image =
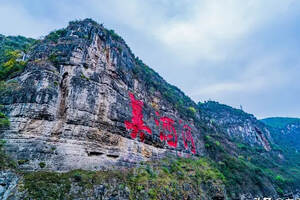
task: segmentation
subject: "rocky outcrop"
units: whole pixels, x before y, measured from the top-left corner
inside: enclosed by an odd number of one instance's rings
[[[220,127],[222,131],[226,133],[229,137],[235,140],[241,141],[248,144],[252,146],[262,146],[265,150],[270,151],[271,149],[271,145],[272,139],[270,135],[270,132],[266,126],[258,120],[252,115],[244,112],[243,110],[233,108],[229,106],[212,101],[207,102],[199,104],[199,108],[203,114],[211,123],[216,124]]]
[[[19,180],[19,176],[15,173],[12,171],[0,171],[0,196],[2,200],[10,199],[8,198],[15,193],[17,189],[17,185]]]

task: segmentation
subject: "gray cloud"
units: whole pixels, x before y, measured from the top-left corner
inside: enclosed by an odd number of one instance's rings
[[[110,28],[114,29],[122,36],[132,49],[134,53],[162,75],[166,80],[180,88],[196,101],[212,99],[237,107],[241,104],[247,112],[254,113],[257,117],[278,116],[289,116],[300,117],[300,105],[298,101],[300,94],[300,82],[298,76],[300,71],[299,48],[299,24],[300,2],[295,0],[282,1],[278,0],[250,0],[246,1],[232,0],[219,1],[215,0],[184,0],[180,1],[166,0],[151,0],[147,1],[131,0],[126,1],[120,0],[93,0],[81,1],[77,0],[51,1],[25,0],[21,2],[16,0],[5,0],[1,3],[0,12],[1,21],[0,26],[0,33],[11,35],[18,34],[33,37],[38,37],[46,34],[52,30],[66,26],[68,21],[90,17]]]

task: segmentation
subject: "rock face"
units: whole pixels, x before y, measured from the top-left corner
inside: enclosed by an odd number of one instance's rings
[[[5,200],[9,198],[12,194],[13,193],[17,190],[17,184],[19,180],[19,179],[18,175],[13,172],[9,171],[1,171],[0,174],[0,195],[1,199]]]
[[[243,112],[242,110],[233,108],[229,106],[212,101],[207,102],[199,105],[200,110],[202,110],[204,114],[203,115],[207,117],[211,122],[216,124],[231,138],[235,139],[240,140],[252,146],[256,145],[264,147],[265,150],[270,151],[271,149],[270,142],[272,139],[269,131],[265,125],[256,119],[253,115]]]
[[[94,170],[114,166],[130,166],[151,159],[158,159],[167,154],[172,154],[182,156],[199,155],[203,154],[203,143],[201,139],[201,129],[197,128],[194,120],[179,113],[175,106],[171,103],[159,91],[149,92],[145,81],[139,79],[135,72],[138,67],[137,61],[123,40],[91,20],[86,20],[79,22],[72,22],[67,28],[48,36],[37,45],[29,56],[29,61],[23,73],[7,83],[16,85],[12,91],[1,91],[0,104],[4,105],[5,111],[10,118],[11,124],[9,129],[1,131],[1,137],[7,141],[6,150],[17,160],[29,160],[22,165],[23,169],[37,169],[45,163],[45,169],[62,171],[78,168]],[[195,111],[193,119],[199,119],[199,114]],[[162,78],[158,77],[158,81],[165,82]],[[59,38],[54,38],[55,34],[59,34]],[[183,92],[178,94],[184,96]]]

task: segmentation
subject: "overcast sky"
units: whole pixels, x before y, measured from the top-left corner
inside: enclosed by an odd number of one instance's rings
[[[47,34],[52,30],[61,28],[66,26],[70,20],[91,18],[102,24],[107,28],[113,29],[122,36],[135,54],[156,71],[170,83],[176,85],[195,101],[215,100],[236,107],[242,105],[244,110],[260,118],[274,116],[300,117],[300,0],[294,0],[146,0],[37,0],[0,0],[0,33],[7,35],[23,35],[29,37],[38,38]]]

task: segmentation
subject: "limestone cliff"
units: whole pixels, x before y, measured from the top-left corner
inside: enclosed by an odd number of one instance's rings
[[[168,153],[181,156],[198,155],[203,155],[203,142],[201,138],[203,134],[203,125],[196,124],[200,120],[199,113],[190,111],[192,116],[188,117],[179,111],[174,103],[170,102],[160,90],[149,85],[143,78],[145,71],[154,72],[133,55],[123,40],[115,34],[90,20],[86,20],[78,22],[72,22],[67,28],[53,33],[47,36],[35,46],[28,56],[29,60],[22,74],[8,81],[7,84],[15,84],[11,91],[2,90],[0,102],[11,121],[9,129],[1,131],[1,137],[7,141],[7,151],[13,155],[16,160],[30,160],[21,167],[25,169],[38,169],[40,161],[46,163],[46,169],[60,171],[80,168],[93,170],[113,166],[130,166],[141,161],[160,158]],[[157,86],[164,84],[170,87],[160,76],[156,75]],[[180,90],[172,88],[178,98],[187,98]],[[191,101],[179,106],[193,109],[196,105]]]

